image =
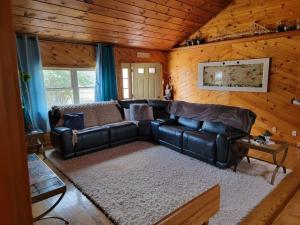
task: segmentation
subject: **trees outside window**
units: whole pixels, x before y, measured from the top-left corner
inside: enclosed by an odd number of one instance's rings
[[[48,109],[55,105],[64,105],[73,104],[95,102],[95,86],[96,74],[94,69],[82,69],[50,68],[44,68],[43,71],[44,82],[46,91]]]

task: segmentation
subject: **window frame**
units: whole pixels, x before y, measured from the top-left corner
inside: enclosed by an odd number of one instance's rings
[[[131,99],[132,99],[133,96],[132,95],[132,67],[131,63],[121,63],[121,75],[120,80],[121,80],[120,84],[122,89],[122,99],[126,100]],[[123,69],[128,69],[128,78],[124,78],[123,75]],[[123,84],[123,80],[125,79],[128,79],[128,88],[124,88]],[[124,95],[124,91],[125,89],[128,90],[129,95],[128,98],[125,98]]]
[[[93,87],[79,87],[78,82],[77,70],[78,71],[94,71],[95,73],[95,79],[96,77],[96,68],[86,67],[88,68],[66,67],[42,67],[42,72],[43,80],[44,82],[44,70],[66,70],[70,71],[71,81],[71,87],[55,88],[49,88],[45,86],[45,90],[47,93],[47,90],[62,90],[71,89],[73,93],[73,103],[71,104],[80,104],[80,99],[79,95],[80,89],[89,89],[93,88],[95,91],[95,86]]]

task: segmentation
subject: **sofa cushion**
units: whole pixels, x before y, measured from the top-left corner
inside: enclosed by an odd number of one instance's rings
[[[120,122],[124,120],[123,119],[120,112],[117,107],[115,102],[109,102],[111,103],[103,104],[95,104],[94,108],[97,120],[97,125],[100,126],[112,123]]]
[[[211,132],[209,133],[223,134],[229,131],[238,131],[238,130],[229,126],[222,124],[224,123],[218,122],[214,122],[204,121],[203,125],[201,129],[202,131]]]
[[[191,130],[190,128],[183,126],[179,126],[161,125],[163,126],[159,126],[158,131],[159,135],[159,140],[167,143],[180,148],[182,147],[182,135],[184,131]]]
[[[118,123],[115,123],[104,126],[108,128],[109,128],[110,134],[110,144],[112,145],[116,145],[122,143],[123,143],[137,139],[138,135],[138,128],[136,124],[132,122],[122,122]]]
[[[192,152],[194,156],[195,155],[196,155],[203,160],[212,163],[216,160],[216,153],[217,149],[216,146],[216,141],[217,135],[213,133],[211,133],[200,131],[188,131],[183,134],[183,153]]]
[[[84,129],[84,115],[82,112],[80,113],[64,114],[64,121],[63,126],[66,127],[67,127],[73,130],[79,130]]]
[[[78,131],[76,135],[77,137],[77,141],[75,147],[75,151],[80,151],[92,148],[104,146],[108,146],[109,144],[109,129],[105,127],[101,126],[94,126],[96,127],[92,127],[81,130]]]
[[[184,117],[180,117],[178,120],[178,123],[182,125],[190,128],[193,129],[197,130],[201,128],[202,124],[202,121],[198,121],[193,119]]]

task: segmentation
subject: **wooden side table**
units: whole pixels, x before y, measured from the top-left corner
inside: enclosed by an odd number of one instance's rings
[[[28,163],[30,183],[30,187],[32,204],[42,201],[57,195],[61,195],[60,196],[57,201],[49,208],[44,212],[38,216],[32,219],[35,222],[40,220],[49,219],[58,219],[64,221],[65,225],[70,223],[63,218],[55,216],[44,217],[57,206],[62,199],[66,192],[66,186],[60,178],[41,160],[40,160],[36,154],[28,154]]]
[[[43,156],[43,159],[47,158],[46,157],[44,148],[43,144],[41,140],[41,138],[44,134],[45,133],[41,130],[38,129],[34,130],[27,132],[26,133],[28,144],[27,146],[29,151],[30,150],[35,149],[37,154],[41,152]]]
[[[271,145],[256,143],[254,141],[255,137],[254,136],[250,136],[246,138],[237,139],[236,143],[254,150],[266,153],[271,154],[273,159],[273,164],[276,166],[273,172],[270,184],[274,185],[274,182],[277,174],[280,168],[282,168],[284,173],[286,173],[286,168],[284,165],[285,160],[287,156],[289,146],[287,142],[281,141],[274,141],[275,143]],[[260,158],[249,156],[248,153],[246,156],[249,164],[250,162],[250,158],[252,158],[270,163],[270,162]],[[278,161],[277,156],[278,154],[283,152],[283,154],[282,158]],[[234,170],[235,172],[238,165],[238,162],[235,166]]]

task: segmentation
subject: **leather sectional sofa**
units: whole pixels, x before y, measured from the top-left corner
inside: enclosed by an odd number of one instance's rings
[[[166,120],[157,120],[152,122],[153,136],[159,143],[168,147],[176,151],[190,156],[206,162],[221,168],[227,168],[235,164],[247,153],[248,149],[236,145],[234,141],[237,139],[248,135],[248,134],[239,130],[218,122],[200,121],[183,117],[175,118],[172,115],[171,118]]]
[[[152,139],[151,121],[124,121],[123,109],[128,108],[131,103],[149,104],[153,107],[154,119],[158,116],[164,117],[168,117],[166,110],[168,103],[167,101],[151,100],[136,101],[119,101],[119,103],[113,102],[86,104],[73,105],[67,106],[53,107],[48,113],[51,130],[50,135],[51,142],[53,146],[61,155],[65,159],[90,152],[117,145],[137,140],[148,140]],[[75,131],[63,125],[63,120],[64,114],[80,113],[84,112],[84,121],[85,125],[84,129],[78,130]]]
[[[247,119],[243,118],[241,119],[243,126],[248,128],[243,131],[220,122],[206,121],[188,117],[184,115],[180,116],[170,113],[169,106],[172,102],[157,100],[122,100],[117,103],[113,102],[108,104],[98,103],[71,106],[55,107],[49,111],[49,120],[52,129],[50,135],[53,146],[59,151],[64,158],[68,158],[85,153],[117,145],[136,140],[153,140],[176,151],[201,160],[221,168],[227,168],[237,163],[248,150],[235,144],[235,140],[249,134],[256,117],[250,110],[246,110]],[[124,121],[124,109],[128,108],[132,103],[139,104],[147,104],[153,107],[154,120],[150,120],[134,122],[130,121]],[[77,112],[81,112],[83,111],[86,117],[96,118],[91,121],[87,118],[87,123],[85,128],[75,132],[70,129],[62,126],[61,120],[64,113]],[[106,112],[111,118],[103,121]],[[221,106],[226,110],[232,108],[225,106]],[[242,115],[237,113],[236,119]],[[214,106],[207,105],[205,106],[209,108]]]

